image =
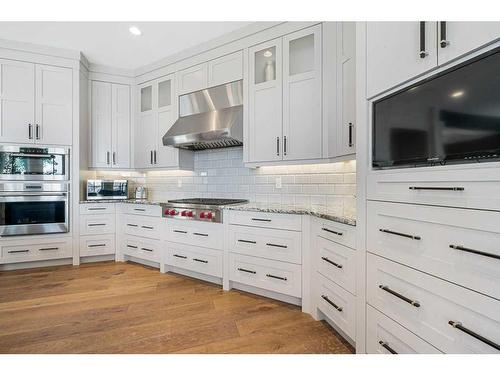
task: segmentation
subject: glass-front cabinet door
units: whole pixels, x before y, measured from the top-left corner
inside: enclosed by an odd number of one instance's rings
[[[174,89],[175,84],[174,75],[170,75],[165,77],[160,78],[157,82],[158,93],[157,98],[158,109],[156,114],[156,118],[158,133],[158,145],[154,157],[155,167],[172,167],[178,165],[178,150],[170,146],[164,146],[162,140],[163,135],[168,131],[177,119],[177,100]]]
[[[134,150],[135,167],[140,168],[149,168],[153,167],[153,153],[156,143],[156,130],[153,103],[154,105],[154,81],[151,81],[138,86],[139,104],[137,122],[135,125],[135,152]]]

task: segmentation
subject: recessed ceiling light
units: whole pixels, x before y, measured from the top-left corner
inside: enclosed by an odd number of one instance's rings
[[[141,30],[137,27],[136,26],[132,26],[129,28],[129,32],[134,35],[136,36],[140,36],[142,34]]]
[[[273,55],[271,51],[268,50],[264,52],[263,55],[265,57],[271,57]]]
[[[464,95],[464,91],[457,91],[450,94],[452,95],[449,95],[453,98],[457,98],[460,97]]]

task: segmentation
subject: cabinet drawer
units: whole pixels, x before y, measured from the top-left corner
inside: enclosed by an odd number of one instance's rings
[[[324,276],[333,281],[348,291],[355,295],[356,293],[355,287],[356,265],[356,252],[351,249],[320,237],[318,237],[318,257],[317,261],[318,267],[318,271]]]
[[[322,237],[335,242],[354,249],[356,248],[356,227],[344,224],[338,223],[328,220],[318,220],[317,229],[317,234]]]
[[[137,258],[155,262],[161,262],[161,241],[159,241],[132,236],[126,235],[122,243],[122,253],[126,255],[132,256]]]
[[[105,234],[103,235],[81,236],[80,239],[80,256],[95,256],[102,255],[115,254],[115,234]]]
[[[209,76],[208,81],[211,87],[243,79],[243,51],[239,51],[234,53],[209,61],[208,72]]]
[[[281,214],[263,212],[243,211],[228,210],[229,214],[229,224],[245,225],[266,228],[284,229],[285,230],[301,231],[301,215]]]
[[[330,319],[352,339],[355,339],[356,300],[355,296],[345,290],[329,280],[317,272],[318,282],[318,288],[317,303],[318,309],[326,315]]]
[[[168,241],[216,249],[223,249],[224,243],[224,229],[223,225],[216,223],[209,223],[189,221],[184,221],[171,219],[166,221],[167,229],[167,239]]]
[[[296,297],[301,297],[301,266],[299,265],[275,261],[238,254],[229,254],[230,280],[268,290]]]
[[[161,217],[161,213],[162,213],[160,205],[137,204],[127,203],[122,203],[124,204],[119,204],[118,208],[119,212],[126,214],[131,214],[148,216],[152,216]]]
[[[167,255],[166,264],[200,273],[222,278],[222,272],[223,256],[222,251],[174,243],[167,243]]]
[[[86,203],[84,204],[80,204],[80,214],[82,215],[97,214],[108,214],[115,213],[115,204],[113,203],[102,204],[98,203]]]
[[[394,321],[372,307],[368,305],[367,310],[366,343],[367,354],[437,354],[441,353],[440,351],[428,343],[412,333]]]
[[[134,215],[124,215],[121,222],[123,233],[131,235],[155,239],[161,239],[161,234],[162,228],[165,223],[161,218],[147,217],[140,216]]]
[[[500,299],[500,226],[500,212],[486,211],[370,201],[367,207],[367,246],[369,251],[472,289]]]
[[[10,263],[45,260],[67,258],[72,257],[72,238],[67,239],[53,240],[49,241],[43,240],[38,240],[36,244],[28,243],[16,243],[8,245],[0,245],[1,249],[1,256],[0,263]]]
[[[500,353],[500,301],[486,296],[382,258],[372,254],[367,254],[367,299],[368,303],[440,350],[446,353]]]
[[[283,230],[259,228],[235,225],[229,225],[229,251],[236,253],[299,264],[301,264],[301,232],[296,232]]]
[[[88,235],[107,234],[111,234],[115,233],[115,214],[101,214],[99,215],[81,215],[80,220],[80,235]]]
[[[368,174],[367,181],[367,191],[368,199],[377,200],[424,204],[465,208],[500,210],[500,172],[499,163],[485,163],[489,165],[481,168],[476,165],[460,169],[442,169],[446,167],[413,168],[408,170],[376,171]]]

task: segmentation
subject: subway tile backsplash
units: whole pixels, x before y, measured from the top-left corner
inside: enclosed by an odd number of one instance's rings
[[[242,147],[201,151],[195,153],[195,171],[153,171],[144,173],[122,172],[121,175],[131,181],[130,187],[131,193],[138,184],[148,187],[148,198],[157,201],[164,201],[171,199],[199,197],[242,198],[254,202],[325,206],[333,214],[355,218],[356,214],[356,165],[354,161],[325,164],[285,166],[262,167],[253,169],[245,168],[242,161]],[[100,171],[95,173],[97,178],[117,178],[116,174]],[[281,188],[278,187],[281,178]]]

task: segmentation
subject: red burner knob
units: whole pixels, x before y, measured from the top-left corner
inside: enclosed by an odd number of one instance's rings
[[[181,216],[186,216],[186,211],[182,211],[181,214]]]
[[[199,215],[200,218],[203,219],[205,218],[205,212],[201,212]]]
[[[169,211],[167,208],[164,212],[164,215],[169,215]]]
[[[188,217],[192,217],[193,216],[193,212],[191,211],[187,211],[187,213],[186,213]]]
[[[177,212],[174,208],[173,210],[170,210],[169,214],[174,216],[178,214],[178,210]]]
[[[212,219],[213,217],[213,213],[212,212],[208,212],[206,215],[207,220],[208,219]]]

